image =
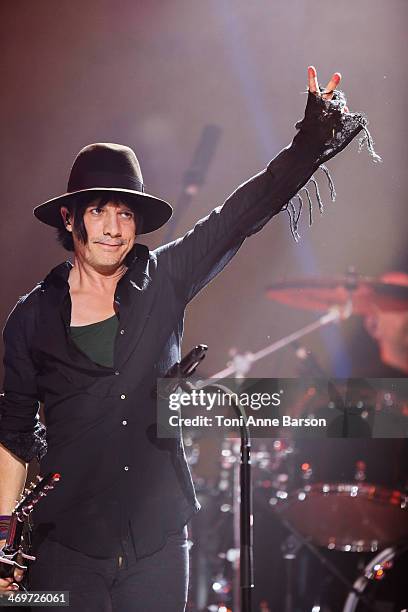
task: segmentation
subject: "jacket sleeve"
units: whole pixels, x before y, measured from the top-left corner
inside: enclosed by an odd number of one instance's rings
[[[39,403],[36,379],[36,369],[30,353],[30,343],[34,332],[35,318],[34,305],[21,298],[9,316],[3,332],[4,346],[4,379],[3,392],[0,398],[0,440],[1,444],[22,460],[28,462],[35,457],[39,459],[46,453],[45,428],[39,418]]]
[[[297,133],[291,144],[280,152],[265,169],[245,182],[232,193],[221,207],[216,208],[206,217],[202,219],[183,237],[156,250],[157,259],[164,262],[169,275],[183,287],[187,303],[225,267],[247,237],[257,232],[274,216],[282,210],[288,210],[292,235],[298,240],[298,223],[304,200],[308,203],[311,223],[312,203],[310,192],[305,186],[310,179],[321,212],[322,204],[317,183],[312,175],[321,166],[329,180],[332,200],[335,196],[334,187],[327,169],[323,163],[338,153],[362,130],[366,133],[367,147],[373,157],[377,157],[372,148],[372,141],[367,129],[367,121],[363,114],[355,113],[351,114],[342,112],[346,102],[344,94],[336,91],[331,102],[309,92],[304,119],[296,124]],[[303,187],[303,201],[300,191]]]

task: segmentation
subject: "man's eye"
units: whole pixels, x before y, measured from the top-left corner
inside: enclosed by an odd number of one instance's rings
[[[94,216],[98,216],[102,211],[102,209],[98,207],[97,207],[90,209],[91,214],[96,215]]]
[[[133,218],[133,213],[127,211],[123,211],[120,213],[124,218],[129,219]]]

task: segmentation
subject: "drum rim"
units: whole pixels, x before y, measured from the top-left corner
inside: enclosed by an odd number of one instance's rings
[[[367,482],[339,481],[321,481],[297,489],[284,498],[279,498],[277,506],[282,506],[300,502],[301,504],[308,496],[317,495],[321,495],[325,496],[334,495],[345,495],[348,497],[354,497],[348,494],[353,489],[357,489],[357,494],[355,497],[364,496],[368,497],[369,495],[374,499],[380,501],[394,498],[406,503],[403,509],[408,509],[408,496],[401,490]],[[298,498],[299,494],[305,494],[306,498],[302,499]]]
[[[359,602],[359,598],[355,591],[358,591],[359,594],[363,594],[372,579],[369,575],[377,564],[384,563],[399,557],[403,554],[408,551],[408,540],[405,543],[383,549],[368,562],[363,571],[356,579],[353,584],[354,591],[350,591],[347,596],[342,612],[355,612]]]
[[[283,516],[297,506],[302,509],[302,504],[318,497],[323,498],[338,497],[375,503],[377,505],[388,506],[403,511],[408,511],[408,496],[401,491],[372,483],[349,482],[329,482],[325,481],[308,485],[293,492],[286,498],[279,498],[274,510]],[[338,541],[320,540],[313,537],[313,541],[317,541],[318,545],[326,549],[344,552],[376,552],[381,548],[393,546],[393,541],[371,539],[356,539],[345,542],[343,538],[338,538]],[[286,514],[286,519],[296,526],[295,521]],[[351,489],[357,489],[356,495],[350,495]],[[299,494],[305,494],[304,499],[299,499]],[[324,492],[321,487],[329,487]]]

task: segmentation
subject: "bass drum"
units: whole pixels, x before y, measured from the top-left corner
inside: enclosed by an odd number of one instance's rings
[[[388,548],[383,550],[371,560],[365,568],[364,573],[353,583],[354,590],[349,593],[342,612],[363,612],[370,610],[381,612],[405,612],[408,608],[408,590],[405,585],[408,573],[408,544],[398,548]]]

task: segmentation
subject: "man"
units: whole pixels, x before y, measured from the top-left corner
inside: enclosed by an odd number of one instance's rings
[[[378,345],[380,355],[381,363],[374,374],[379,377],[388,378],[404,377],[408,376],[408,310],[393,310],[395,311],[384,310],[376,306],[372,313],[365,317],[364,322],[366,328],[368,332],[374,339]],[[393,271],[385,274],[381,277],[381,281],[388,284],[404,287],[408,287],[408,274],[403,272]]]
[[[19,301],[5,326],[5,377],[0,428],[1,515],[5,522],[24,484],[27,464],[35,455],[41,459],[41,472],[58,471],[62,476],[60,484],[36,507],[34,553],[38,556],[30,571],[30,590],[69,590],[71,610],[183,611],[187,600],[188,563],[185,525],[198,507],[181,440],[160,440],[156,438],[154,384],[179,359],[185,306],[232,258],[246,237],[258,231],[292,199],[320,165],[345,147],[362,128],[367,133],[364,116],[348,113],[343,96],[335,90],[341,78],[336,72],[322,94],[314,67],[308,67],[309,94],[305,117],[292,144],[281,152],[265,170],[248,181],[185,236],[150,253],[146,247],[135,242],[137,235],[159,229],[172,214],[169,204],[145,193],[140,168],[133,151],[124,146],[105,144],[90,145],[80,152],[71,171],[67,193],[35,208],[35,216],[58,230],[63,245],[74,250],[74,265],[67,262],[53,269],[41,283]],[[42,428],[38,420],[38,400],[44,401],[48,449],[46,455]],[[290,205],[292,231],[296,236],[297,216]],[[1,590],[15,589],[9,580],[1,580]]]

